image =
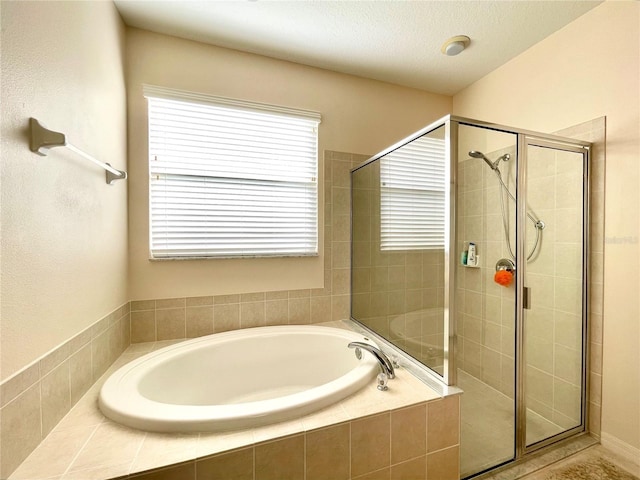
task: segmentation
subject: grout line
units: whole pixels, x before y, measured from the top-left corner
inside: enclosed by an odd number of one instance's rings
[[[91,433],[87,439],[83,444],[78,450],[69,463],[69,464],[63,473],[62,472],[61,478],[65,476],[70,470],[70,469],[77,459],[81,453],[89,443],[102,423],[102,422],[94,426],[94,430]]]

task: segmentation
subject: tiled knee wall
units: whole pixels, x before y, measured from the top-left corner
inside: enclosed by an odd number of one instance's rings
[[[1,451],[0,478],[7,478],[17,467],[39,444],[72,407],[130,344],[130,312],[128,302],[69,340],[59,347],[10,378],[0,385],[0,445]]]
[[[178,465],[128,477],[139,480],[294,480],[388,480],[403,479],[426,480],[459,480],[459,396],[451,396],[446,398],[359,419],[271,441]]]

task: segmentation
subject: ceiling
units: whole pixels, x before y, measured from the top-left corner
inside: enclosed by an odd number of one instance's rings
[[[321,1],[316,0],[268,1],[115,0],[116,7],[127,25],[179,37],[317,67],[448,95],[453,95],[601,3],[589,0],[523,0],[437,1],[433,0]],[[457,56],[449,57],[440,53],[441,46],[449,37],[464,34],[472,39],[468,48]]]

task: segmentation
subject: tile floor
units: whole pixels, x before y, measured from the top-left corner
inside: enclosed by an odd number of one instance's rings
[[[605,478],[608,480],[627,479],[640,477],[640,464],[634,464],[627,459],[606,448],[598,444],[583,450],[560,461],[552,464],[533,473],[520,477],[520,480],[544,480],[560,478],[563,479],[572,474],[566,468],[583,463],[591,463],[596,464],[601,459],[615,466],[617,472],[609,472],[606,477],[601,476],[596,478]],[[591,479],[595,477],[589,476],[585,477],[581,476],[574,479],[579,480],[583,478]]]

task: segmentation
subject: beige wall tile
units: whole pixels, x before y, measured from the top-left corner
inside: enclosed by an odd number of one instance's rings
[[[305,298],[289,298],[289,305],[288,320],[289,324],[310,324],[310,296]]]
[[[128,348],[131,344],[131,328],[130,313],[128,313],[122,317],[121,322],[121,332],[124,349]]]
[[[431,453],[427,455],[427,480],[459,480],[459,447],[457,446]]]
[[[209,306],[213,305],[213,296],[201,296],[197,297],[186,297],[186,306],[188,307]]]
[[[527,395],[527,403],[531,399],[536,400],[548,406],[551,406],[553,395],[553,376],[532,367],[526,367],[526,373]]]
[[[351,215],[346,215],[340,214],[338,215],[334,215],[332,219],[332,241],[343,241],[349,242],[351,233]]]
[[[40,384],[34,384],[11,402],[2,408],[0,419],[0,440],[2,447],[2,455],[0,459],[0,477],[7,478],[41,441],[41,427]]]
[[[324,322],[331,321],[331,296],[318,296],[316,297],[311,297],[310,302],[310,323],[319,323]]]
[[[70,389],[71,399],[71,405],[73,405],[83,396],[93,383],[91,363],[91,345],[86,345],[69,358]]]
[[[266,300],[285,300],[289,298],[289,294],[288,291],[284,290],[285,291],[276,291],[266,292]]]
[[[156,299],[155,303],[156,302],[155,306],[156,310],[162,309],[179,308],[184,308],[186,305],[186,298],[171,298],[169,299]]]
[[[426,404],[419,405],[391,412],[391,456],[390,460],[392,465],[398,463],[426,454]]]
[[[426,479],[427,470],[426,465],[426,454],[419,457],[402,463],[390,466],[390,480],[415,480]]]
[[[432,452],[458,444],[459,440],[460,421],[459,396],[456,395],[432,402],[427,403],[427,451]]]
[[[360,476],[352,477],[355,480],[390,480],[390,467],[385,467],[387,468],[382,469],[366,474]]]
[[[351,475],[355,477],[390,466],[390,415],[385,413],[355,420],[351,422]]]
[[[288,297],[289,299],[298,298],[306,298],[310,296],[310,289],[300,289],[298,290],[292,290],[288,291]]]
[[[237,303],[233,304],[216,304],[214,307],[214,332],[220,332],[238,329],[240,328],[240,305]]]
[[[227,304],[239,303],[240,301],[240,295],[238,294],[232,294],[230,295],[218,295],[214,296],[214,305]]]
[[[156,341],[156,333],[155,310],[149,310],[147,311],[132,311],[131,316],[131,343],[137,343]]]
[[[247,448],[224,454],[199,460],[196,463],[196,480],[254,480],[254,452],[253,448]]]
[[[259,301],[253,302],[240,303],[240,324],[241,328],[257,327],[266,325],[265,312],[265,301]]]
[[[266,296],[265,292],[256,292],[252,293],[242,293],[240,296],[240,303],[253,302],[262,302],[265,300],[265,296]]]
[[[265,325],[284,325],[288,324],[288,305],[289,307],[288,299],[273,300],[267,300],[265,303]]]
[[[589,410],[588,423],[587,427],[589,432],[593,435],[599,438],[601,434],[601,407],[599,404],[591,403],[589,405]]]
[[[67,342],[54,350],[42,359],[39,361],[40,367],[40,376],[43,377],[46,375],[68,358],[70,352],[68,342]]]
[[[193,338],[211,334],[214,332],[214,310],[212,305],[207,306],[192,306],[186,308],[186,338]]]
[[[69,361],[67,360],[57,367],[41,380],[41,401],[42,423],[42,435],[44,438],[71,408],[70,377]]]
[[[347,161],[334,159],[332,163],[332,172],[331,181],[333,186],[344,187],[350,188],[350,179],[351,161],[351,157]]]
[[[298,480],[304,477],[304,457],[305,439],[303,435],[299,435],[267,443],[261,444],[255,446],[255,480]]]
[[[169,309],[156,310],[156,325],[157,339],[158,341],[184,338],[186,337],[186,327],[185,308],[167,308]]]
[[[574,420],[578,420],[581,410],[581,401],[580,388],[572,384],[559,379],[554,379],[553,392],[553,408],[562,414]]]
[[[345,187],[335,187],[335,186],[331,188],[331,195],[332,215],[346,214],[344,215],[350,214],[349,210],[351,205],[350,196],[350,189]]]
[[[337,320],[348,319],[350,316],[350,299],[349,295],[332,295],[331,300],[332,305],[331,306],[331,320]]]
[[[328,428],[313,431],[306,434],[306,458],[305,462],[306,474],[306,480],[325,480],[330,477],[333,480],[348,480],[350,477],[350,423],[346,423]]]
[[[36,362],[16,375],[4,382],[0,387],[0,394],[1,398],[0,402],[0,406],[4,406],[19,395],[26,390],[40,379],[39,368],[39,364]]]
[[[334,269],[349,268],[351,263],[351,247],[350,242],[342,241],[335,241],[331,243],[332,255],[332,263],[331,267]]]
[[[88,328],[76,335],[68,342],[69,346],[69,350],[71,354],[79,350],[83,347],[90,343],[91,339],[91,330],[92,329]],[[130,317],[127,315],[128,319]]]
[[[136,301],[131,301],[131,310],[132,312],[136,311],[151,310],[155,310],[156,306],[156,301],[154,300],[140,300]]]
[[[104,374],[108,368],[110,364],[109,340],[106,332],[104,332],[97,337],[92,339],[91,345],[92,355],[92,375],[94,381]]]
[[[146,480],[195,480],[196,476],[196,471],[195,462],[189,462],[184,464],[167,468],[156,470],[153,471],[130,476],[131,479]]]

